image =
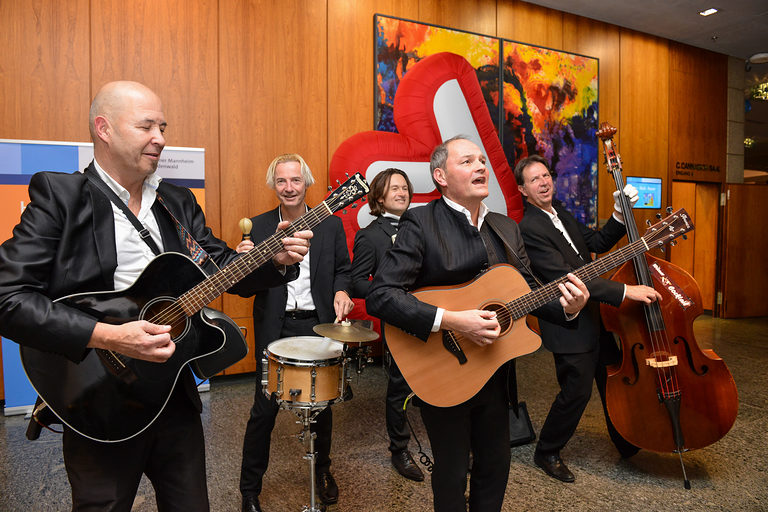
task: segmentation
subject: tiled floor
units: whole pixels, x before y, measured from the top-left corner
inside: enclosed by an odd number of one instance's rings
[[[731,431],[716,444],[683,455],[692,490],[684,490],[678,456],[643,451],[631,459],[621,460],[607,438],[600,404],[595,395],[563,456],[576,476],[575,484],[563,484],[548,477],[532,463],[533,444],[514,448],[504,511],[584,510],[673,511],[720,510],[768,511],[768,410],[765,372],[768,367],[768,319],[718,320],[703,315],[694,325],[699,346],[712,349],[727,362],[739,389],[739,415]],[[401,478],[390,466],[383,418],[385,377],[381,368],[373,365],[353,380],[354,399],[334,405],[333,471],[340,488],[339,504],[329,507],[329,512],[364,511],[427,511],[432,509],[430,482],[416,483]],[[19,416],[0,419],[0,510],[67,510],[71,505],[58,436],[45,431],[37,442],[24,440],[25,421]],[[254,388],[255,376],[213,381],[210,392],[203,394],[205,409],[203,419],[207,436],[208,482],[212,511],[237,511],[240,506],[238,483],[242,436]],[[272,455],[261,498],[262,507],[269,512],[299,511],[309,503],[308,463],[303,458],[304,448],[294,435],[300,430],[291,411],[280,411],[273,436]],[[535,428],[539,427],[556,392],[553,364],[549,353],[541,351],[517,361],[521,399],[526,401]],[[133,505],[136,511],[155,510],[152,488],[145,480]],[[430,449],[416,408],[408,413],[417,435],[427,453]]]

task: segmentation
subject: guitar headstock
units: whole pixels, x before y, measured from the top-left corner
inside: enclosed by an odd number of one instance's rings
[[[334,213],[350,205],[359,199],[367,195],[370,189],[368,184],[364,178],[360,173],[356,173],[330,193],[328,197],[324,202],[329,209]]]
[[[645,235],[642,238],[649,248],[661,247],[669,243],[678,237],[694,229],[692,222],[685,209],[681,208],[648,228]]]

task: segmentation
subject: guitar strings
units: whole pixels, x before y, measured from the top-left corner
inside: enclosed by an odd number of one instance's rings
[[[618,250],[594,261],[572,272],[583,281],[588,281],[597,277],[631,259],[638,254],[645,252],[650,246],[663,245],[664,239],[670,236],[674,238],[677,230],[674,226],[679,220],[679,211],[671,215],[650,228],[647,235],[626,245]],[[568,281],[567,276],[564,276],[533,290],[504,304],[502,309],[497,311],[497,316],[501,322],[511,322],[520,319],[532,311],[561,296],[558,285]],[[668,225],[672,229],[672,235],[668,235],[665,229],[658,227]]]
[[[650,304],[643,304],[643,310],[648,331],[651,351],[647,351],[648,357],[646,364],[651,365],[655,371],[659,391],[666,400],[680,397],[680,392],[676,363],[671,363],[672,352],[668,338],[662,312],[658,301]],[[639,239],[639,233],[632,213],[632,206],[627,196],[623,192],[619,194],[622,210],[625,214],[625,224],[629,242]],[[634,259],[634,268],[638,284],[642,284],[653,288],[653,283],[645,256],[641,254]],[[608,164],[618,188],[623,191],[624,180],[620,163],[615,155],[611,141],[606,141],[606,158],[610,154],[615,156]],[[627,219],[628,214],[631,218]]]

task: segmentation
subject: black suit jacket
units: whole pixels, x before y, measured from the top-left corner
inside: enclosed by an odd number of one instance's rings
[[[350,292],[350,261],[341,219],[332,215],[313,229],[310,252],[310,282],[312,298],[315,305],[320,323],[332,323],[335,319],[335,311],[333,306],[334,294],[339,291]],[[254,297],[253,310],[255,334],[256,357],[261,357],[263,350],[271,342],[279,338],[283,323],[287,298],[287,286],[283,284],[258,293]],[[253,240],[262,240],[275,233],[279,219],[278,208],[252,218],[252,228],[251,235]]]
[[[533,271],[540,279],[550,282],[590,262],[592,253],[602,253],[607,251],[621,239],[625,232],[625,226],[611,217],[606,225],[599,231],[589,229],[578,221],[566,210],[558,205],[554,207],[571,239],[578,250],[577,254],[544,211],[528,203],[520,227],[527,253],[531,259]],[[586,352],[597,348],[602,328],[599,311],[599,301],[617,306],[621,303],[624,295],[624,284],[602,278],[598,278],[585,283],[590,293],[588,305],[567,328],[544,321],[540,322],[543,344],[548,350],[558,353],[577,353]]]
[[[410,209],[401,217],[398,234],[394,245],[384,256],[371,285],[366,301],[368,312],[424,341],[429,337],[436,313],[437,307],[420,301],[409,292],[425,286],[461,284],[471,280],[488,267],[488,254],[478,229],[471,225],[463,214],[451,208],[441,197],[424,206]],[[530,264],[517,225],[512,219],[490,212],[487,216],[495,216],[499,227],[525,265]],[[555,321],[566,319],[559,302],[554,301],[536,311],[537,315],[544,315]],[[521,273],[532,288],[537,287],[536,281],[519,261],[510,261]],[[467,304],[467,309],[473,309],[480,306]]]
[[[13,236],[0,246],[0,335],[42,351],[56,352],[76,362],[83,360],[96,321],[92,316],[52,300],[76,293],[114,289],[113,275],[117,265],[113,212],[110,200],[81,173],[40,172],[31,177],[29,188],[30,201],[13,232]],[[217,264],[224,265],[239,256],[206,227],[203,213],[191,190],[162,181],[158,189],[170,210]],[[157,200],[151,208],[159,224],[165,252],[189,253],[180,240],[173,221]],[[251,295],[258,289],[282,282],[286,279],[271,265],[265,265],[239,284],[237,290],[242,296]],[[186,371],[184,379],[187,385],[191,383],[190,393],[199,408],[199,401],[190,372]],[[85,172],[95,172],[92,163]]]
[[[369,277],[374,275],[384,255],[392,246],[397,230],[386,217],[379,216],[367,226],[356,233],[353,248],[353,258],[351,270],[351,282],[352,296],[358,298],[365,298],[371,285]]]

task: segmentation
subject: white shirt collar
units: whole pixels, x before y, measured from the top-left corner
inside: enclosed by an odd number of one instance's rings
[[[441,196],[448,206],[457,211],[464,214],[470,224],[473,225],[472,220],[471,213],[468,209],[444,196]],[[478,217],[478,225],[476,226],[479,231],[484,221],[485,217],[490,210],[485,204],[481,202]]]
[[[94,167],[98,175],[115,193],[124,203],[128,203],[130,196],[129,192],[105,171],[94,157]],[[156,191],[162,179],[157,173],[153,173],[145,178],[143,185],[149,187],[153,190]]]
[[[387,218],[393,219],[399,222],[400,218],[400,216],[395,215],[389,212],[385,212],[380,216]]]

